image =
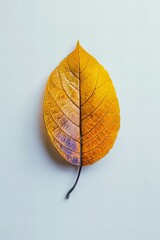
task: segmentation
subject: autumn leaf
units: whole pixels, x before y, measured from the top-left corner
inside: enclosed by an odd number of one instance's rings
[[[119,105],[114,86],[108,73],[100,63],[92,56],[82,48],[78,41],[75,50],[68,55],[50,75],[46,86],[44,102],[44,119],[48,134],[54,146],[63,157],[67,161],[75,165],[79,165],[81,171],[81,167],[95,163],[106,155],[113,146],[120,126],[120,114]]]

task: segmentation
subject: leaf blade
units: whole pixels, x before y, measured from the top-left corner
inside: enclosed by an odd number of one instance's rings
[[[83,166],[92,164],[99,160],[108,153],[113,146],[120,127],[120,112],[118,100],[112,81],[108,73],[101,64],[99,64],[97,60],[82,48],[78,42],[74,51],[67,56],[51,74],[48,81],[45,94],[44,107],[44,118],[48,133],[54,145],[59,152],[66,160],[75,165],[80,165],[82,159],[82,164]]]

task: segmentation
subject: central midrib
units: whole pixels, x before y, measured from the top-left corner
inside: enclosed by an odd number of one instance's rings
[[[79,119],[80,135],[80,167],[79,171],[81,171],[82,165],[83,164],[82,159],[82,123],[81,119],[82,121],[81,106],[81,83],[80,68],[80,63],[79,48],[79,40],[77,43],[78,54],[78,58],[79,72]]]

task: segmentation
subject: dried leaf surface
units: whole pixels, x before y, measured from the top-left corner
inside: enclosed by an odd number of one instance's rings
[[[117,136],[120,124],[119,104],[113,84],[108,73],[100,63],[92,56],[84,50],[78,42],[74,51],[68,55],[50,75],[46,86],[44,102],[44,119],[48,133],[54,145],[60,154],[69,162],[76,165],[80,165],[82,158],[82,164],[83,166],[92,164],[99,160],[107,154],[112,147]]]

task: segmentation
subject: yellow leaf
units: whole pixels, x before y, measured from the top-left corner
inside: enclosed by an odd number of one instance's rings
[[[112,147],[117,136],[120,125],[119,105],[115,90],[111,79],[108,73],[100,63],[92,56],[82,48],[78,41],[75,50],[68,55],[50,75],[46,86],[44,102],[44,119],[48,133],[53,144],[64,159],[73,164],[86,166],[94,163],[106,155]]]

